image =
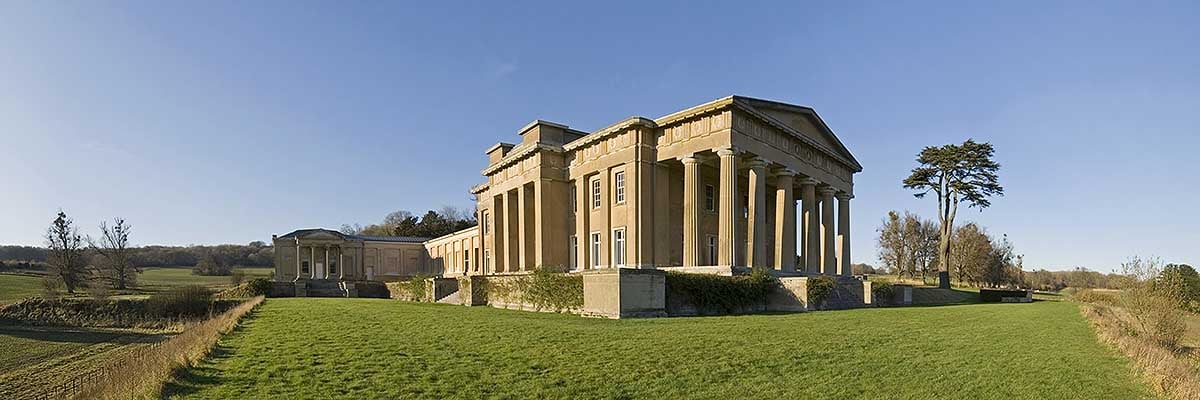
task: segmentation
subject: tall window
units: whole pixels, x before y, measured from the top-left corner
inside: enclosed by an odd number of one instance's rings
[[[305,260],[306,261],[302,261],[302,273],[306,273],[306,274],[310,272],[309,261]]]
[[[596,209],[600,208],[601,204],[601,188],[600,179],[596,178],[591,181],[592,207],[592,208]]]
[[[483,266],[484,273],[486,273],[488,266],[490,263],[490,251],[489,249],[485,249],[484,251]]]
[[[332,275],[337,274],[337,261],[333,259],[330,263],[329,270],[329,274]]]
[[[718,246],[717,244],[718,240],[717,236],[709,235],[706,240],[707,260],[707,265],[717,265],[717,258]]]
[[[470,255],[469,250],[462,250],[463,258],[463,271],[461,272],[466,272],[469,270],[470,266]]]
[[[569,265],[571,270],[579,270],[578,261],[578,249],[577,236],[571,235],[569,238],[570,253],[569,260]]]
[[[569,196],[570,200],[570,207],[572,212],[577,212],[577,202],[578,202],[577,198],[578,194],[576,184],[572,183],[570,186],[570,192]]]
[[[487,212],[483,212],[482,214],[481,212],[481,223],[483,224],[483,228],[484,234],[486,234],[490,233],[490,230],[489,215]]]
[[[716,200],[715,195],[715,190],[714,186],[710,185],[705,185],[705,209],[710,212],[715,211],[715,204]]]
[[[591,265],[594,269],[600,266],[601,242],[601,236],[602,236],[600,232],[592,232],[591,235]]]
[[[615,201],[617,204],[621,204],[625,202],[625,175],[623,171],[619,171],[614,175],[615,189]]]
[[[625,257],[626,253],[625,248],[625,229],[623,228],[613,229],[612,260],[612,264],[619,267],[625,265]]]

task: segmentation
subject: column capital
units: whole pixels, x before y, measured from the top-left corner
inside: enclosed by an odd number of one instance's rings
[[[737,150],[734,146],[725,147],[716,149],[717,155],[721,157],[731,157],[737,154]]]
[[[811,186],[815,186],[820,184],[820,181],[810,177],[802,177],[797,180],[797,182],[801,185]]]
[[[766,161],[756,156],[752,156],[747,158],[743,161],[748,169],[764,169],[768,163]]]
[[[848,201],[854,198],[853,194],[841,191],[840,191],[836,193],[835,192],[835,196],[838,200],[847,201]]]
[[[837,189],[836,189],[831,186],[818,186],[817,189],[819,193],[825,196],[831,196],[836,193],[837,193]]]
[[[788,168],[779,168],[772,171],[773,175],[777,177],[793,177],[793,178],[797,176],[797,172]]]
[[[697,164],[699,163],[699,159],[694,155],[696,154],[690,154],[690,155],[678,157],[679,160],[684,164]]]

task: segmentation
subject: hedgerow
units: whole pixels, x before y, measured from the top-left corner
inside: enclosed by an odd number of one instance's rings
[[[738,276],[725,276],[669,271],[666,275],[667,302],[690,302],[700,313],[733,313],[744,312],[747,308],[766,303],[770,294],[778,284],[776,278],[763,270],[756,269],[748,275]]]

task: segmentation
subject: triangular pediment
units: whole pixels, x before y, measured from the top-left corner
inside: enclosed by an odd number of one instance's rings
[[[793,132],[801,135],[810,142],[819,146],[848,162],[856,170],[861,170],[861,166],[855,158],[841,142],[832,131],[811,108],[765,100],[742,97],[736,97],[735,102],[741,107],[761,118],[769,120],[772,124],[784,126]]]

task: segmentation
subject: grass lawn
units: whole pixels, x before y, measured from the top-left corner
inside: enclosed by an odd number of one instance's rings
[[[1050,302],[871,309],[795,314],[630,320],[604,320],[565,315],[385,300],[292,298],[270,300],[242,327],[223,340],[212,357],[167,388],[172,398],[203,399],[251,398],[304,399],[346,398],[363,399],[477,397],[524,398],[719,398],[918,399],[941,398],[980,399],[1124,399],[1150,396],[1125,359],[1099,344],[1073,303]]]
[[[160,291],[171,287],[192,284],[204,285],[218,290],[232,286],[229,276],[202,276],[191,274],[191,267],[152,267],[144,269],[142,274],[138,275],[138,286],[133,290],[126,293],[132,295],[144,295],[148,292]],[[28,297],[42,296],[42,276],[13,274],[0,274],[0,305],[15,302]],[[257,267],[253,268],[237,267],[235,270],[244,272],[246,281],[258,277],[269,278],[273,275],[274,269],[269,267]],[[79,296],[86,296],[86,290],[79,290]]]
[[[11,326],[0,325],[0,398],[8,399],[37,398],[44,388],[67,381],[98,367],[99,362],[119,351],[123,351],[133,346],[141,346],[164,339],[165,334],[128,330],[42,327]]]
[[[0,274],[0,305],[15,302],[25,298],[37,296],[42,293],[42,279],[36,276],[9,274]]]
[[[209,276],[193,275],[191,267],[156,267],[152,268],[145,268],[138,278],[140,288],[149,291],[158,291],[169,287],[196,284],[217,288],[232,286],[230,276]],[[252,268],[238,267],[234,270],[244,272],[246,281],[257,277],[270,278],[275,270],[271,267],[260,267]]]

